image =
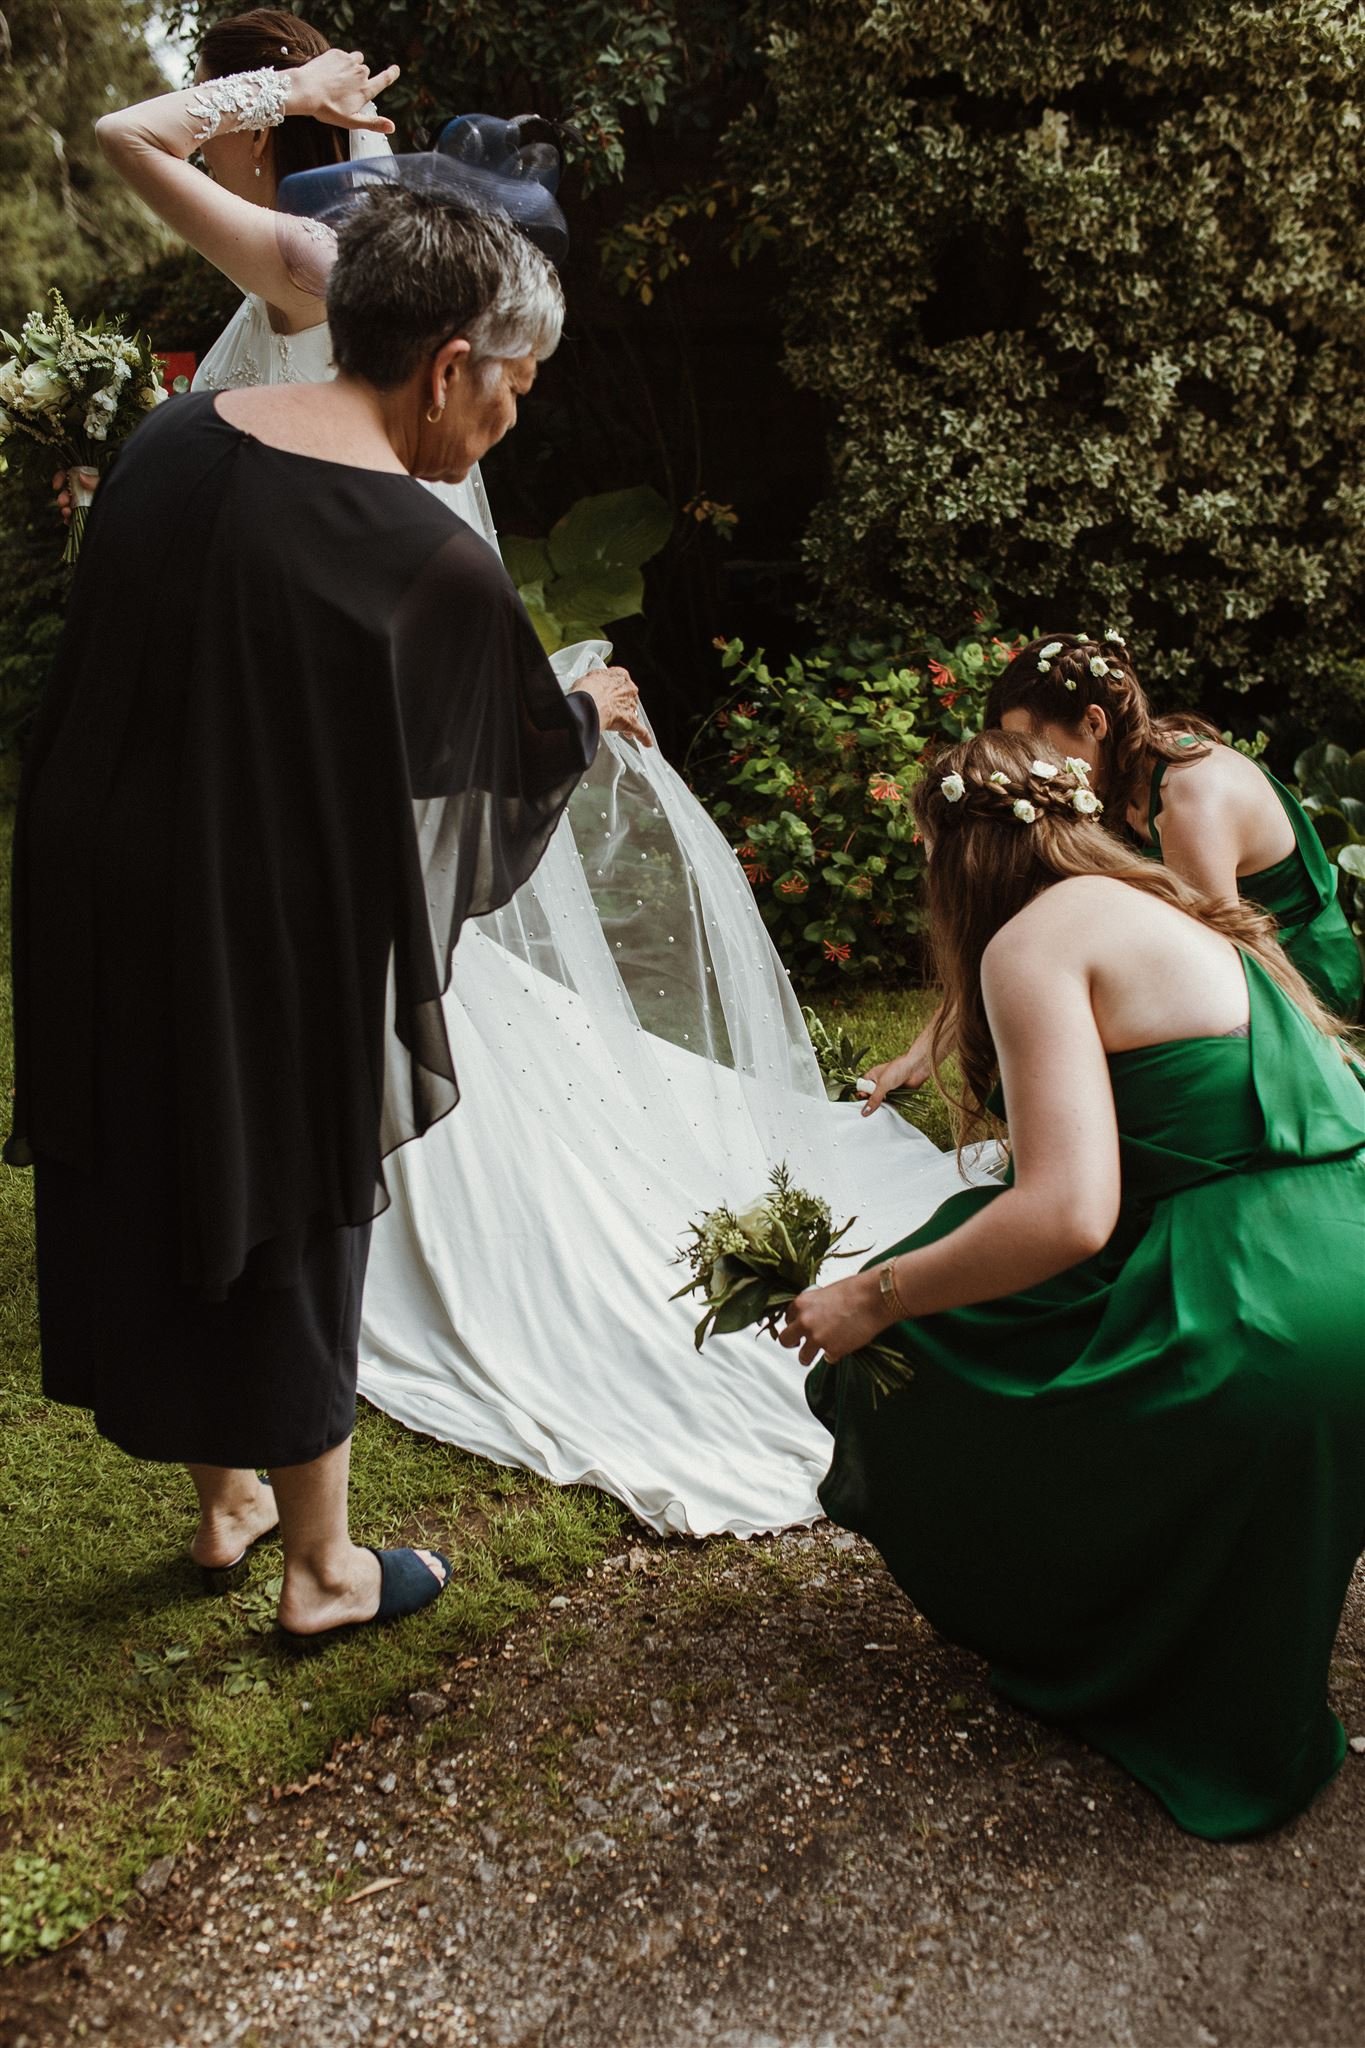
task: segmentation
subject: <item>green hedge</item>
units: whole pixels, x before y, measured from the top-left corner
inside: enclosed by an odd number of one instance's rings
[[[993,602],[1006,621],[1125,627],[1155,687],[1186,702],[1264,684],[1258,711],[1280,703],[1311,724],[1358,723],[1365,708],[1365,663],[1356,638],[1365,606],[1365,212],[1360,203],[1365,115],[1365,13],[1349,0],[1193,0],[1107,8],[1073,0],[772,0],[763,8],[770,93],[735,139],[788,264],[787,363],[795,382],[829,402],[832,484],[806,539],[820,625],[833,633],[960,632],[972,606]]]

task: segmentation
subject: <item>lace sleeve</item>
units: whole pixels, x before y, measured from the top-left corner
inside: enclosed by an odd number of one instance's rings
[[[278,126],[284,121],[289,92],[289,73],[265,68],[203,83],[195,87],[189,97],[187,112],[196,148],[221,132],[230,133]]]

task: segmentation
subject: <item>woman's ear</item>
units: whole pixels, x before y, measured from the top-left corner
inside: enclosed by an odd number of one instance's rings
[[[453,397],[467,367],[471,352],[470,342],[463,337],[455,337],[443,344],[432,357],[429,366],[430,404],[437,417]]]
[[[1109,724],[1106,712],[1099,705],[1091,704],[1086,707],[1081,723],[1096,743],[1103,743],[1109,732]]]

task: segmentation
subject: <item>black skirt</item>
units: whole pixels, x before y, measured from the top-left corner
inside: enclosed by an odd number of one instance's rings
[[[38,1159],[34,1166],[44,1393],[54,1400],[90,1409],[99,1432],[131,1455],[152,1460],[251,1468],[295,1465],[316,1458],[349,1438],[355,1422],[358,1336],[370,1224],[328,1232],[301,1247],[294,1278],[284,1285],[258,1285],[251,1264],[223,1300],[206,1300],[177,1282],[175,1231],[152,1227],[157,1207],[155,1188],[130,1186],[125,1175],[113,1188],[72,1168]]]

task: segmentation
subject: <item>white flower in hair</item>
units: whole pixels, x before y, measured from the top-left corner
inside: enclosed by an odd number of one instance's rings
[[[995,771],[990,774],[988,779],[991,784],[1003,786],[1007,786],[1009,778],[1003,771]]]
[[[1064,685],[1067,691],[1075,693],[1077,686],[1076,681],[1068,677],[1063,679]]]
[[[1101,656],[1090,657],[1089,664],[1090,673],[1096,677],[1104,677],[1109,671],[1109,667],[1105,658]]]
[[[1031,774],[1045,781],[1052,779],[1060,772],[1054,763],[1041,759],[1034,759],[1029,766]]]
[[[944,777],[940,784],[940,790],[946,802],[955,803],[961,800],[965,794],[965,784],[961,775],[954,773]]]
[[[1039,659],[1036,665],[1038,676],[1047,676],[1050,672],[1050,664],[1046,661]]]
[[[1089,764],[1083,758],[1067,756],[1064,760],[1064,767],[1080,781],[1088,781],[1090,770]]]
[[[1108,629],[1104,635],[1105,640],[1121,648],[1125,647],[1125,642],[1122,635],[1113,629]]]
[[[1063,652],[1063,643],[1056,641],[1052,641],[1039,650],[1038,661],[1049,660]]]
[[[1117,680],[1123,680],[1123,671],[1115,665],[1109,668],[1108,674]]]
[[[1070,801],[1073,808],[1083,816],[1090,816],[1099,813],[1103,808],[1102,803],[1088,787],[1080,787],[1073,794]]]
[[[1028,824],[1034,822],[1038,815],[1036,807],[1026,799],[1020,798],[1015,801],[1012,807],[1014,817],[1024,823]]]

